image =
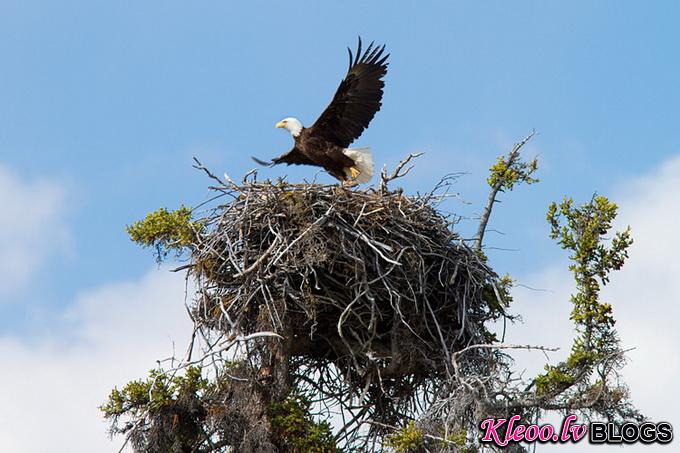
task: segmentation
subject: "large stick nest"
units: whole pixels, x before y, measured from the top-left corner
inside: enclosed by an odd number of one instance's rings
[[[456,220],[439,212],[436,207],[442,199],[446,181],[433,192],[422,196],[404,196],[400,191],[374,190],[350,190],[335,186],[250,181],[216,188],[231,200],[209,211],[201,220],[203,231],[192,248],[192,265],[200,296],[193,308],[193,316],[201,328],[232,338],[273,331],[285,338],[295,381],[351,409],[351,401],[359,401],[377,421],[394,422],[429,396],[433,397],[438,383],[452,376],[452,354],[472,344],[488,343],[490,339],[485,323],[502,315],[495,273],[452,229]],[[471,366],[488,366],[487,355]]]

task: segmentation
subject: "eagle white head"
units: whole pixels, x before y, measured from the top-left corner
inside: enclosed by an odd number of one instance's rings
[[[299,136],[303,128],[302,123],[296,118],[292,117],[288,117],[278,122],[275,126],[277,128],[284,128],[290,132],[293,137]]]

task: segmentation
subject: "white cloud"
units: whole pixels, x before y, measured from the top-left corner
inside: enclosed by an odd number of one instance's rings
[[[138,281],[108,285],[82,294],[63,318],[70,331],[31,339],[0,336],[0,356],[4,357],[0,381],[2,410],[0,410],[0,445],[2,450],[16,453],[118,451],[123,439],[108,440],[106,425],[98,408],[113,387],[143,376],[155,365],[155,361],[172,355],[173,341],[177,341],[177,355],[183,353],[192,328],[183,304],[184,282],[182,276],[155,269]]]
[[[7,168],[0,165],[0,204],[2,211],[2,222],[0,222],[0,298],[12,294],[26,284],[32,275],[38,270],[48,257],[56,252],[63,252],[69,242],[68,231],[64,224],[64,215],[66,208],[66,191],[62,186],[52,181],[42,179],[29,181],[23,180]]]
[[[618,330],[625,348],[636,348],[628,354],[630,361],[622,372],[636,406],[653,421],[671,421],[676,429],[680,427],[680,417],[677,412],[680,398],[676,383],[680,370],[680,331],[677,327],[677,321],[680,317],[680,287],[677,279],[680,274],[680,237],[677,233],[680,229],[680,156],[666,162],[653,174],[628,182],[611,197],[620,207],[617,229],[621,230],[627,225],[631,225],[635,242],[630,251],[630,258],[622,270],[613,274],[611,283],[603,290],[603,299],[613,304]],[[566,271],[567,259],[551,268],[523,278],[522,282],[534,287],[550,289],[550,292],[537,292],[522,288],[515,290],[516,310],[524,316],[525,325],[513,326],[507,338],[509,342],[560,346],[563,350],[553,355],[556,362],[567,355],[571,342],[572,330],[568,315],[570,311],[569,295],[573,290],[572,276]],[[545,361],[540,353],[519,356],[519,362],[534,374]],[[619,447],[589,446],[581,442],[578,449],[609,450]],[[545,445],[538,449],[571,449],[571,444],[560,447]],[[674,447],[670,445],[643,447],[645,451]],[[640,451],[643,445],[637,444],[624,449],[628,451]]]

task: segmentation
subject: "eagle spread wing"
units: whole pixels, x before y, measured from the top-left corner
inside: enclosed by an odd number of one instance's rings
[[[342,147],[348,147],[368,126],[375,114],[380,109],[384,83],[381,79],[387,72],[387,60],[389,54],[383,56],[385,45],[373,47],[373,41],[362,55],[360,37],[357,52],[355,57],[349,47],[349,71],[339,86],[331,102],[310,129],[313,134],[323,137]]]
[[[308,157],[295,147],[291,150],[285,153],[280,156],[275,158],[270,162],[263,161],[254,157],[251,158],[257,163],[264,166],[271,166],[282,163],[298,165],[314,165],[314,162],[309,159]]]

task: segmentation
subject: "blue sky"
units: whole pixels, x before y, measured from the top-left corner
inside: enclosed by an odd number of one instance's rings
[[[358,143],[372,146],[379,164],[392,164],[411,150],[427,151],[420,168],[404,184],[407,189],[427,188],[443,172],[470,172],[458,185],[462,197],[473,205],[450,208],[472,217],[484,199],[484,172],[493,158],[535,127],[539,134],[527,151],[540,154],[542,184],[508,197],[493,219],[505,237],[488,236],[490,246],[521,250],[497,254],[499,265],[517,275],[553,256],[542,219],[547,201],[569,194],[582,199],[654,166],[679,148],[680,132],[676,126],[680,94],[676,22],[679,7],[670,2],[650,8],[629,2],[490,2],[484,4],[440,2],[425,6],[418,2],[323,3],[319,2],[204,2],[190,6],[185,2],[0,2],[0,7],[0,53],[3,57],[0,85],[0,154],[2,161],[25,179],[47,176],[68,185],[67,217],[75,238],[71,256],[54,257],[25,297],[31,306],[5,305],[0,329],[14,329],[26,322],[26,310],[59,307],[79,289],[136,275],[148,266],[149,257],[127,241],[122,227],[157,206],[202,201],[207,181],[190,166],[194,154],[216,171],[239,175],[253,166],[248,155],[271,156],[290,147],[290,137],[271,126],[283,116],[294,115],[311,124],[331,97],[346,67],[345,46],[354,46],[357,34],[386,43],[392,54],[383,109]],[[262,174],[273,176],[286,172],[295,180],[314,174],[313,170],[277,168]]]
[[[109,285],[141,279],[153,265],[153,257],[128,241],[123,227],[160,206],[194,205],[206,199],[208,179],[190,167],[193,154],[216,172],[238,177],[254,166],[248,156],[270,157],[290,148],[290,136],[272,126],[282,117],[295,116],[310,125],[330,99],[346,69],[346,47],[355,45],[357,35],[384,43],[391,54],[383,107],[357,144],[371,146],[378,164],[392,165],[409,152],[426,151],[415,170],[402,182],[407,191],[425,190],[448,172],[467,172],[456,187],[467,204],[452,201],[443,208],[470,218],[459,226],[463,234],[470,235],[487,194],[486,173],[494,158],[535,128],[539,134],[526,149],[528,157],[539,154],[541,183],[504,196],[490,225],[504,234],[489,233],[486,245],[514,251],[489,250],[495,267],[534,287],[543,281],[535,275],[565,257],[547,237],[546,204],[567,194],[584,201],[593,193],[624,194],[629,181],[651,174],[680,152],[680,62],[678,55],[680,4],[673,2],[648,3],[613,1],[368,2],[80,1],[45,2],[0,0],[0,165],[11,182],[0,197],[18,212],[41,196],[45,206],[34,209],[35,236],[25,235],[22,256],[33,256],[25,282],[0,295],[0,335],[27,342],[53,331],[63,341],[69,313],[84,296]],[[287,174],[293,181],[314,177],[315,169],[278,167],[260,171],[263,176]],[[29,194],[15,197],[15,189]]]

